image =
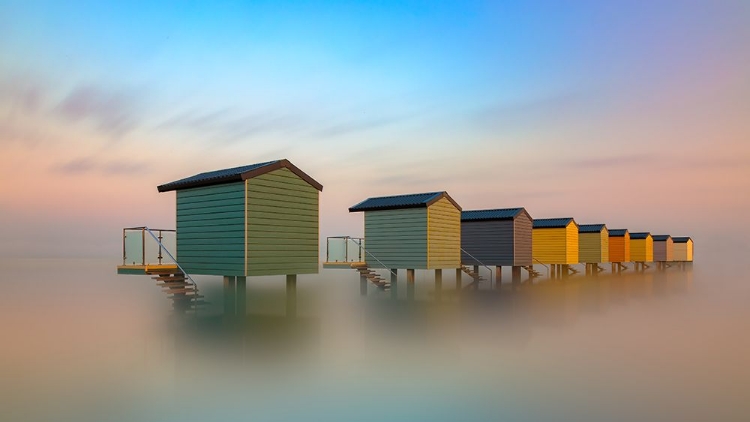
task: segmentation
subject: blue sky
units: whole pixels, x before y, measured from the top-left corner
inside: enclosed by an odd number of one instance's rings
[[[647,230],[654,224],[684,234],[711,212],[708,202],[733,211],[749,204],[736,193],[750,187],[749,107],[750,41],[750,6],[742,1],[572,2],[194,2],[69,2],[0,1],[0,144],[3,148],[0,216],[10,240],[0,253],[14,249],[14,237],[24,237],[8,222],[21,220],[41,227],[49,238],[64,237],[71,222],[96,222],[92,239],[104,243],[115,227],[146,223],[173,226],[173,197],[155,195],[155,185],[202,171],[286,157],[324,183],[322,235],[361,231],[361,216],[346,215],[345,208],[369,195],[447,190],[466,208],[525,206],[537,217],[568,215]],[[678,206],[693,210],[678,224],[668,214]],[[624,204],[611,197],[609,192],[639,192]],[[55,192],[42,198],[29,192],[48,185]],[[20,175],[27,183],[22,187],[6,182]],[[66,204],[60,212],[43,211],[62,201]],[[598,192],[584,201],[573,201],[583,192]]]

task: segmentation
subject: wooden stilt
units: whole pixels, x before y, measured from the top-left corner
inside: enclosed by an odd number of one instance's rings
[[[456,268],[455,272],[456,280],[456,288],[457,290],[461,290],[462,286],[462,278],[463,272],[461,268]]]
[[[368,282],[367,278],[363,275],[360,275],[360,295],[363,296],[367,296],[367,292],[368,288],[367,284]]]
[[[562,268],[562,277],[563,279],[567,279],[569,275],[569,265],[565,264],[561,266]]]
[[[391,298],[395,300],[399,299],[398,298],[398,287],[397,289],[398,278],[397,273],[398,275],[398,269],[391,269],[390,280],[390,284]]]
[[[521,283],[521,271],[522,270],[520,266],[513,266],[511,271],[512,273],[512,283],[514,286]]]
[[[502,266],[496,266],[495,271],[495,285],[496,289],[500,289],[501,288],[502,278]]]
[[[436,301],[440,301],[442,297],[442,269],[435,269],[435,297]]]
[[[411,301],[414,300],[415,292],[415,270],[413,269],[407,269],[407,300]]]
[[[244,319],[246,315],[246,306],[247,302],[246,297],[246,277],[242,276],[238,276],[236,279],[236,314]]]
[[[295,318],[297,314],[297,299],[296,294],[297,274],[287,274],[286,277],[286,316],[290,318]]]
[[[233,316],[235,313],[235,276],[223,276],[224,296],[224,314],[227,316]]]

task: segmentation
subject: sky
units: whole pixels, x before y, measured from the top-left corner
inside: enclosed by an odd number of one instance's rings
[[[204,171],[287,158],[325,186],[321,196],[321,236],[362,235],[362,214],[346,212],[348,207],[370,196],[446,190],[465,209],[524,207],[536,218],[571,216],[581,223],[606,223],[609,227],[695,237],[697,257],[703,247],[747,251],[750,171],[750,3],[743,1],[527,1],[431,1],[74,2],[0,1],[0,257],[118,257],[121,253],[121,228],[130,226],[175,227],[175,192],[159,194],[155,186]]]

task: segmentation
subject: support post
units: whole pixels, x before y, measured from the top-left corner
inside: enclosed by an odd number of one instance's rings
[[[238,276],[236,279],[236,314],[244,320],[246,313],[246,277],[242,276]]]
[[[563,279],[567,279],[569,275],[569,265],[565,264],[561,266],[562,273],[562,277]]]
[[[415,290],[415,270],[413,269],[407,269],[407,300],[411,301],[414,300]]]
[[[398,275],[398,269],[391,269],[390,272],[390,284],[391,298],[395,300],[399,299],[398,298],[398,287],[397,289],[398,278],[397,273]]]
[[[367,296],[367,283],[368,281],[365,275],[360,274],[360,295],[363,296]]]
[[[499,290],[501,288],[502,278],[502,266],[496,266],[495,271],[495,288]]]
[[[436,301],[440,301],[442,297],[442,269],[435,269],[435,297]]]
[[[224,298],[224,314],[227,316],[233,316],[235,313],[235,276],[223,276]]]
[[[456,268],[455,272],[456,280],[456,288],[457,290],[461,290],[462,286],[462,274],[463,272],[461,268]]]
[[[522,271],[520,266],[513,266],[511,271],[512,275],[512,285],[516,285],[520,284],[521,280],[521,273]]]
[[[290,318],[295,318],[297,314],[297,298],[296,294],[297,274],[286,274],[286,316]]]

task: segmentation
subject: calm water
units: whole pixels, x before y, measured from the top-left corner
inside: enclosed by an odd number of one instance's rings
[[[4,420],[343,420],[366,420],[653,421],[735,421],[750,419],[750,315],[748,284],[731,268],[722,273],[714,263],[696,263],[692,271],[591,281],[578,277],[565,282],[543,283],[512,291],[508,286],[498,294],[486,292],[458,301],[452,299],[453,274],[443,274],[444,301],[434,303],[432,273],[417,272],[417,303],[395,302],[377,294],[361,299],[356,273],[348,270],[325,270],[316,276],[299,276],[299,318],[284,318],[283,277],[248,279],[248,319],[241,321],[221,316],[222,293],[220,277],[197,278],[212,305],[197,319],[180,320],[170,317],[169,301],[148,277],[115,275],[116,260],[0,260],[0,333],[0,407]]]

